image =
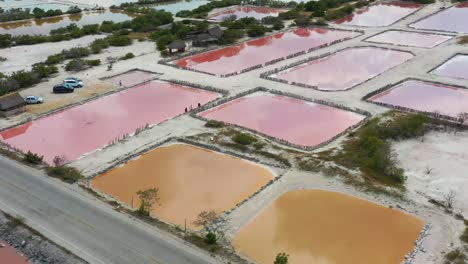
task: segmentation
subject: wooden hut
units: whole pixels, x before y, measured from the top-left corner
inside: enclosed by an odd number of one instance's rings
[[[186,43],[184,41],[180,40],[175,40],[167,46],[169,53],[172,54],[176,52],[184,52],[186,47]]]
[[[21,113],[25,111],[25,107],[26,103],[19,93],[13,93],[0,97],[0,117],[5,117]]]

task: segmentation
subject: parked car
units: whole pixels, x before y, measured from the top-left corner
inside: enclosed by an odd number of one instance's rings
[[[25,103],[32,104],[39,104],[43,103],[43,98],[38,96],[28,96],[23,99],[27,102]]]
[[[65,84],[67,84],[75,88],[79,88],[83,87],[83,84],[82,80],[78,79],[79,78],[69,77],[71,78],[67,78],[62,82]]]
[[[74,88],[71,86],[67,84],[58,84],[60,85],[55,85],[53,88],[53,92],[56,93],[70,93],[74,92]]]

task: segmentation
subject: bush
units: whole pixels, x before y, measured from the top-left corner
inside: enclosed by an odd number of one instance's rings
[[[214,120],[209,120],[209,121],[205,123],[205,127],[212,128],[220,128],[224,127],[224,123],[220,121]]]
[[[76,72],[81,71],[85,69],[87,64],[86,63],[84,60],[80,59],[74,59],[70,61],[65,65],[65,70],[68,71],[72,71]]]
[[[23,70],[12,73],[9,78],[9,79],[14,81],[18,84],[19,88],[23,88],[31,86],[38,83],[40,80],[38,76],[33,72],[28,72]]]
[[[32,70],[40,79],[46,78],[53,74],[58,73],[58,68],[55,66],[48,66],[44,64],[40,63],[38,64],[33,65]]]
[[[250,25],[247,30],[247,35],[250,37],[256,37],[263,36],[267,30],[264,26],[258,25]]]
[[[47,167],[47,172],[49,176],[53,177],[58,178],[68,183],[74,183],[83,178],[83,177],[80,172],[76,169],[72,167],[65,166],[61,166],[55,167],[51,166]]]
[[[38,154],[33,153],[29,151],[24,155],[23,160],[24,161],[28,163],[38,165],[36,164],[41,164],[43,161],[43,156],[39,156]]]
[[[249,145],[257,141],[257,138],[249,134],[243,133],[238,133],[232,137],[232,139],[235,143],[243,145]]]
[[[87,65],[91,67],[97,66],[101,65],[101,61],[100,59],[96,59],[94,60],[85,60],[86,64]]]
[[[215,234],[211,232],[210,232],[206,234],[205,238],[205,242],[210,245],[212,245],[216,244],[217,240],[217,238],[216,234]]]
[[[131,53],[128,53],[120,58],[122,60],[126,60],[134,58],[135,56],[134,54],[130,52]]]
[[[91,52],[90,49],[83,47],[75,47],[77,48],[72,48],[68,50],[64,50],[63,49],[62,54],[65,59],[75,59],[89,56]]]
[[[132,44],[132,39],[131,39],[127,36],[123,35],[119,35],[115,34],[108,38],[107,40],[110,46],[127,46]]]
[[[54,54],[56,55],[52,55],[48,56],[45,62],[45,64],[49,65],[53,65],[58,64],[64,61],[65,59],[63,55],[61,54]]]

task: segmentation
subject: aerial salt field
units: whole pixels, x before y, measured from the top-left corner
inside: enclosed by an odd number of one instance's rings
[[[328,106],[301,100],[289,97],[265,93],[256,93],[248,96],[239,98],[219,106],[200,113],[201,117],[225,122],[255,130],[270,136],[284,140],[296,145],[305,146],[315,146],[325,142],[363,120],[365,116],[352,112]],[[256,113],[254,116],[248,113]]]
[[[320,190],[296,190],[285,193],[272,202],[241,229],[234,239],[234,245],[237,251],[258,263],[273,263],[277,252],[288,252],[290,263],[299,264],[321,263],[326,264],[336,263],[389,264],[402,263],[405,255],[413,250],[415,242],[424,224],[420,219],[397,210],[384,207],[377,204],[339,193]]]
[[[239,6],[241,7],[230,8],[224,11],[210,15],[208,19],[221,22],[222,21],[233,16],[239,19],[247,17],[252,17],[258,20],[260,20],[265,17],[270,16],[276,17],[279,13],[287,11],[283,9],[277,9],[261,7],[249,6]]]
[[[455,118],[461,113],[468,112],[468,104],[466,104],[468,97],[468,89],[464,88],[416,80],[408,80],[376,95],[369,98],[368,100],[372,102],[381,103],[392,106],[396,106],[408,108],[419,111],[425,112],[438,113]]]
[[[357,47],[343,50],[325,57],[316,59],[294,67],[284,70],[272,75],[273,78],[293,83],[305,84],[320,90],[333,91],[340,91],[349,89],[386,71],[414,57],[411,53],[396,50],[371,47]],[[336,78],[337,73],[341,78]]]
[[[392,1],[388,2],[383,2],[371,5],[362,9],[355,11],[355,13],[335,21],[336,24],[349,25],[353,26],[374,27],[386,26],[390,25],[415,12],[423,6],[412,2]]]
[[[156,124],[184,113],[184,108],[206,103],[219,97],[218,93],[183,86],[159,81],[154,81],[107,96],[95,100],[21,125],[4,131],[0,132],[0,140],[26,152],[31,151],[44,156],[45,161],[50,163],[55,156],[64,156],[68,161],[76,159],[82,155],[96,150],[107,145],[112,141],[120,138],[148,124]]]
[[[438,34],[434,34],[414,32],[397,30],[390,30],[371,37],[365,40],[365,41],[369,42],[390,44],[402,46],[408,46],[426,48],[432,48],[440,44],[453,38],[453,36],[444,35]]]
[[[462,54],[457,54],[457,55],[451,58],[447,61],[432,71],[431,73],[441,76],[456,78],[467,79],[468,81],[468,55]]]
[[[154,207],[151,213],[160,219],[182,227],[186,225],[193,229],[200,229],[193,224],[200,212],[212,210],[219,214],[234,207],[238,203],[254,193],[274,177],[269,170],[245,160],[204,149],[184,144],[175,144],[154,149],[133,160],[129,161],[122,166],[109,171],[93,179],[92,187],[117,199],[134,208],[138,207],[140,203],[136,194],[139,190],[145,190],[149,188],[157,188],[161,191],[159,205]]]
[[[468,33],[468,25],[467,21],[468,15],[468,3],[459,3],[452,7],[431,15],[416,22],[410,25],[412,27],[416,29],[434,30],[463,33]]]
[[[216,75],[223,75],[238,72],[260,64],[293,54],[297,52],[303,51],[336,41],[355,37],[360,34],[356,32],[319,28],[300,28],[256,39],[219,49],[195,55],[175,61],[174,64],[180,67],[191,69]]]

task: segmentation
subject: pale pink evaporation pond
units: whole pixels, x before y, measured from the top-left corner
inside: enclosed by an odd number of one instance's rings
[[[208,119],[212,119],[233,124],[255,130],[267,135],[285,140],[296,145],[307,146],[314,146],[327,141],[343,131],[365,119],[365,116],[352,112],[339,109],[324,105],[304,101],[289,97],[260,93],[240,98],[203,112],[198,115]]]
[[[411,24],[411,27],[419,29],[437,30],[453,32],[464,33],[468,33],[468,2],[462,3],[448,9],[444,10],[426,18],[419,21],[415,23]]]
[[[156,75],[149,72],[137,70],[133,70],[135,71],[132,71],[120,74],[106,79],[106,81],[110,82],[116,85],[120,85],[120,81],[123,87],[130,87],[153,79]]]
[[[350,48],[342,50],[334,54],[287,69],[272,76],[283,80],[315,86],[320,90],[335,91],[349,89],[390,69],[412,58],[412,54],[408,52],[371,47],[360,47],[356,48]]]
[[[217,21],[221,21],[234,15],[235,15],[237,20],[238,19],[249,17],[252,17],[258,20],[268,16],[272,16],[276,17],[280,13],[288,10],[282,9],[277,9],[265,7],[246,6],[237,7],[231,8],[222,12],[214,14],[208,17],[208,19]]]
[[[391,105],[404,107],[425,112],[438,112],[441,114],[456,117],[459,113],[468,112],[468,90],[461,88],[416,80],[408,80],[385,91],[370,98],[369,101],[383,103]]]
[[[431,72],[433,73],[442,76],[458,78],[464,79],[468,79],[468,55],[462,55],[460,54],[453,57],[449,60]]]
[[[386,43],[395,45],[406,46],[418,47],[425,48],[431,48],[436,46],[454,37],[452,36],[426,33],[414,32],[395,30],[389,30],[369,38],[365,40],[369,42],[382,43]]]
[[[4,242],[0,240],[0,244],[2,244],[5,246],[2,248],[0,248],[0,263],[3,264],[25,264],[29,263],[26,257],[19,255],[19,253],[12,247]]]
[[[369,6],[363,9],[358,10],[354,13],[350,15],[340,19],[336,20],[335,23],[340,24],[356,26],[375,27],[387,26],[392,24],[411,14],[423,6],[420,4],[409,2],[405,2],[395,1],[393,2],[385,2]]]
[[[164,82],[152,81],[93,101],[25,124],[5,131],[0,132],[0,140],[5,142],[24,151],[31,151],[44,156],[45,161],[50,163],[56,155],[64,155],[67,160],[73,160],[78,158],[82,155],[96,150],[105,146],[111,141],[125,134],[134,132],[138,128],[142,127],[146,124],[156,124],[184,113],[185,107],[196,106],[200,103],[204,104],[221,96],[217,93]]]
[[[302,28],[276,34],[245,42],[178,60],[174,63],[179,66],[217,75],[227,74],[237,72],[279,58],[335,41],[358,36],[361,34],[357,32],[338,30],[333,30],[321,28]]]

